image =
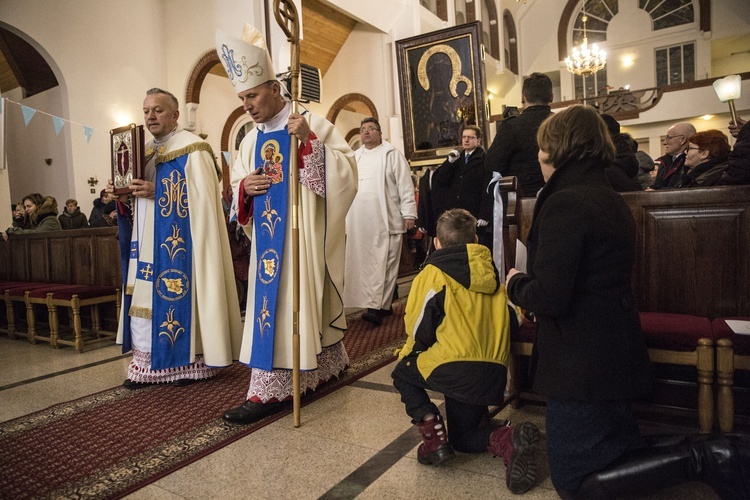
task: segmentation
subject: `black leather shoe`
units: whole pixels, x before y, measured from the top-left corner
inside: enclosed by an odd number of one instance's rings
[[[260,403],[250,401],[246,401],[243,405],[232,409],[226,412],[223,416],[224,421],[237,424],[249,424],[259,420],[264,417],[279,412],[288,406],[288,402],[282,402]]]
[[[389,309],[380,309],[379,312],[382,318],[392,315],[393,315],[393,309],[392,307]]]
[[[131,390],[135,390],[148,387],[150,386],[157,385],[154,383],[143,383],[135,382],[129,379],[126,379],[122,384],[124,388]]]
[[[199,382],[199,380],[193,379],[180,379],[175,381],[171,382],[171,385],[174,386],[179,387],[183,387],[191,385],[195,383]]]
[[[367,311],[362,314],[362,319],[371,323],[377,326],[382,325],[382,317],[380,313],[381,310],[371,309],[367,309]]]

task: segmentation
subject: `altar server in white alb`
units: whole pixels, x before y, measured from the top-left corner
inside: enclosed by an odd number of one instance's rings
[[[246,424],[282,409],[292,398],[293,271],[292,266],[292,201],[289,195],[289,177],[291,134],[299,140],[299,178],[301,197],[299,213],[300,304],[299,317],[301,388],[303,392],[316,389],[319,384],[339,375],[349,363],[342,341],[346,324],[342,299],[343,293],[345,247],[344,228],[346,213],[356,193],[357,171],[353,153],[344,138],[329,121],[308,112],[291,114],[291,104],[284,98],[261,32],[246,24],[242,40],[217,32],[217,52],[240,99],[256,125],[242,141],[231,173],[238,222],[251,240],[251,248],[246,316],[240,360],[253,368],[245,404],[224,413],[225,421]]]
[[[380,124],[375,118],[369,117],[362,120],[360,132],[363,145],[355,153],[359,176],[358,192],[346,218],[346,278],[345,303],[347,307],[367,308],[362,318],[377,325],[381,324],[384,318],[392,313],[391,305],[398,275],[404,233],[414,227],[417,216],[416,200],[408,162],[402,153],[387,141],[383,140]]]
[[[174,94],[155,88],[148,91],[143,106],[145,125],[154,138],[145,145],[146,164],[143,179],[132,180],[133,195],[120,195],[118,202],[118,223],[124,285],[122,309],[117,339],[125,352],[133,350],[133,357],[123,386],[132,390],[159,383],[181,386],[216,375],[220,367],[228,366],[238,357],[242,329],[228,237],[222,209],[220,189],[221,177],[210,146],[195,135],[178,127],[178,102]],[[110,179],[107,189],[112,193],[113,185]]]

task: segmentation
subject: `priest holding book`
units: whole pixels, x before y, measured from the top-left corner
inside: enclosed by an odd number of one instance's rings
[[[145,144],[145,163],[141,177],[133,179],[128,193],[118,195],[118,222],[123,282],[123,298],[118,336],[124,352],[134,351],[124,386],[129,389],[137,389],[156,384],[188,385],[215,375],[221,367],[229,366],[238,357],[242,325],[220,192],[221,173],[216,164],[210,146],[195,135],[178,127],[178,102],[174,94],[155,88],[148,91],[143,106],[145,125],[154,138]],[[115,187],[110,179],[106,190],[113,192]]]

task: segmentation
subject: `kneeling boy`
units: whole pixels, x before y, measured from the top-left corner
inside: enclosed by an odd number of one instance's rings
[[[418,427],[423,440],[418,450],[418,461],[423,464],[438,465],[454,457],[454,450],[471,453],[487,451],[503,458],[506,465],[506,484],[513,493],[523,493],[534,486],[537,472],[536,453],[540,435],[537,427],[528,422],[515,427],[505,426],[492,430],[487,405],[502,405],[507,376],[506,364],[510,348],[510,328],[517,325],[514,308],[509,306],[504,283],[500,282],[488,248],[477,243],[476,220],[467,210],[453,209],[443,213],[437,223],[436,251],[429,257],[424,268],[414,280],[407,303],[405,321],[407,341],[399,353],[399,361],[392,374],[395,388],[399,391],[407,413]],[[428,397],[427,389],[444,393],[449,434],[438,408]]]

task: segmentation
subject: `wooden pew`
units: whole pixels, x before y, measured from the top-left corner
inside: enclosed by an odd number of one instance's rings
[[[750,316],[750,186],[738,186],[627,193],[622,194],[636,221],[636,255],[633,276],[633,288],[649,348],[649,355],[655,364],[696,366],[697,377],[689,383],[697,389],[697,402],[658,399],[666,395],[668,399],[686,382],[665,381],[666,386],[649,403],[697,410],[700,430],[709,431],[713,427],[714,415],[713,389],[715,369],[714,336],[710,320],[722,317]],[[514,215],[518,225],[518,238],[525,242],[532,219],[536,198],[524,198]],[[534,327],[526,324],[511,346],[515,367],[520,363],[519,357],[530,355]],[[512,384],[511,391],[516,396],[520,395],[520,389]],[[519,373],[514,378],[517,385]]]
[[[71,298],[54,304],[70,308],[71,324],[77,338],[73,343],[80,352],[85,342],[81,341],[80,306],[91,306],[92,324],[97,331],[116,331],[118,318],[117,309],[118,300],[109,300],[116,289],[122,286],[117,227],[107,227],[10,235],[8,241],[0,241],[0,282],[15,283],[12,294],[0,291],[6,303],[6,318],[0,318],[8,323],[5,329],[12,338],[15,329],[13,309],[13,302],[24,302],[28,326],[25,334],[33,344],[37,339],[49,340],[52,345],[66,342],[53,335],[53,324],[49,324],[50,335],[37,335],[34,308],[35,304],[48,306],[47,291],[38,289],[37,285],[29,285],[25,290],[22,283],[49,283],[49,292],[60,289],[59,284],[76,285],[76,301]],[[100,291],[107,287],[106,300],[90,296]],[[95,310],[101,301],[101,316]],[[50,318],[57,318],[56,314],[50,314]],[[74,302],[80,307],[73,307]]]
[[[107,227],[20,234],[11,234],[8,241],[0,241],[0,281],[22,281],[56,283],[66,283],[84,285],[102,285],[121,286],[121,270],[116,227]]]

